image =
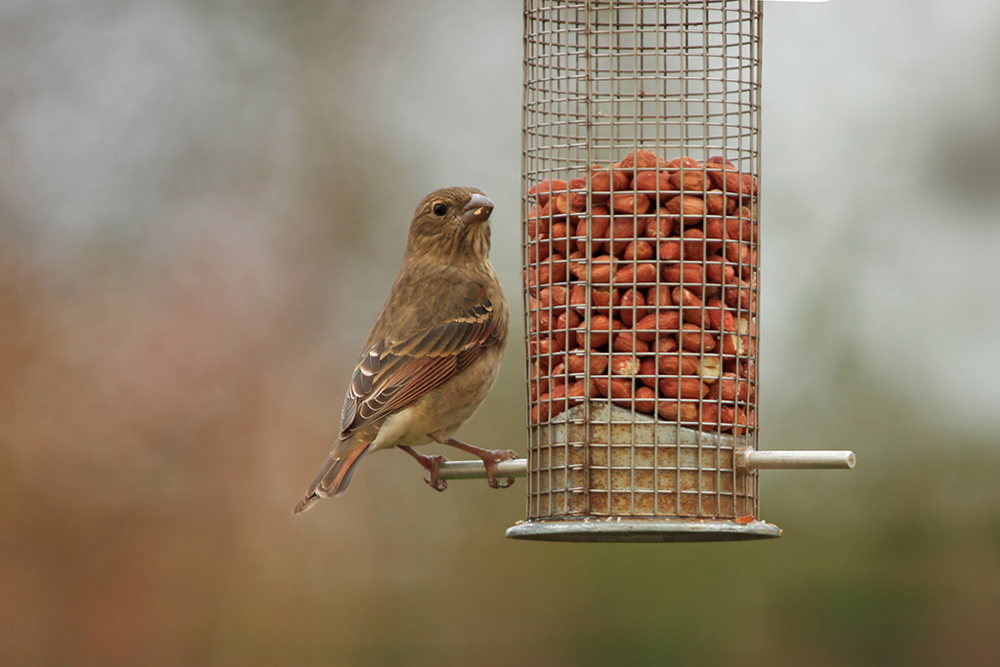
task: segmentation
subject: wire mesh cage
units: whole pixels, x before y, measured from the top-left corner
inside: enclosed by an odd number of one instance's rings
[[[743,539],[779,536],[780,529],[759,519],[757,471],[740,463],[740,452],[755,449],[757,436],[758,232],[761,2],[753,0],[706,2],[651,0],[558,2],[526,0],[523,123],[523,211],[529,432],[527,520],[507,532],[512,537],[577,540],[676,540]]]

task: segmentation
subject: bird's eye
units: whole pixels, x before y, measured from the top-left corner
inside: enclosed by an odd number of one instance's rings
[[[444,216],[447,211],[447,206],[443,203],[436,203],[433,208],[434,214],[438,216]]]

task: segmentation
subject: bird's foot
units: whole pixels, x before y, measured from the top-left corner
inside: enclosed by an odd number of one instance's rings
[[[488,484],[492,488],[508,488],[515,482],[514,478],[507,478],[503,484],[497,480],[497,462],[515,459],[520,457],[515,451],[498,449],[490,450],[477,447],[463,443],[449,437],[445,444],[459,448],[480,458],[486,467]]]
[[[440,492],[445,490],[448,485],[447,481],[438,479],[439,469],[440,464],[448,461],[447,458],[441,455],[435,455],[431,456],[418,453],[411,447],[405,446],[398,447],[415,458],[428,472],[428,476],[425,480],[431,487]]]

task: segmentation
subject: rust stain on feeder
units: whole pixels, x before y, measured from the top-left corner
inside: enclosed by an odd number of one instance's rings
[[[739,472],[734,465],[736,450],[745,446],[746,438],[723,434],[711,434],[684,428],[598,401],[591,401],[589,405],[578,405],[554,418],[549,425],[536,428],[537,445],[529,456],[529,518],[586,516],[734,518],[756,512],[756,474]]]

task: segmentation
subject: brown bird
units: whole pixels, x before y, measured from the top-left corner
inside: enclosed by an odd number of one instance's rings
[[[450,436],[477,410],[496,378],[507,339],[509,314],[505,296],[489,262],[491,201],[477,188],[459,187],[433,191],[421,201],[413,216],[401,271],[365,343],[344,402],[340,437],[294,513],[299,514],[320,499],[344,493],[360,460],[369,452],[398,446],[416,459],[429,472],[428,484],[441,491],[448,483],[438,479],[438,465],[448,459],[416,453],[413,447],[433,442],[451,445],[478,456],[486,463],[489,485],[497,489],[496,462],[517,457],[512,450],[486,450],[457,441]]]

